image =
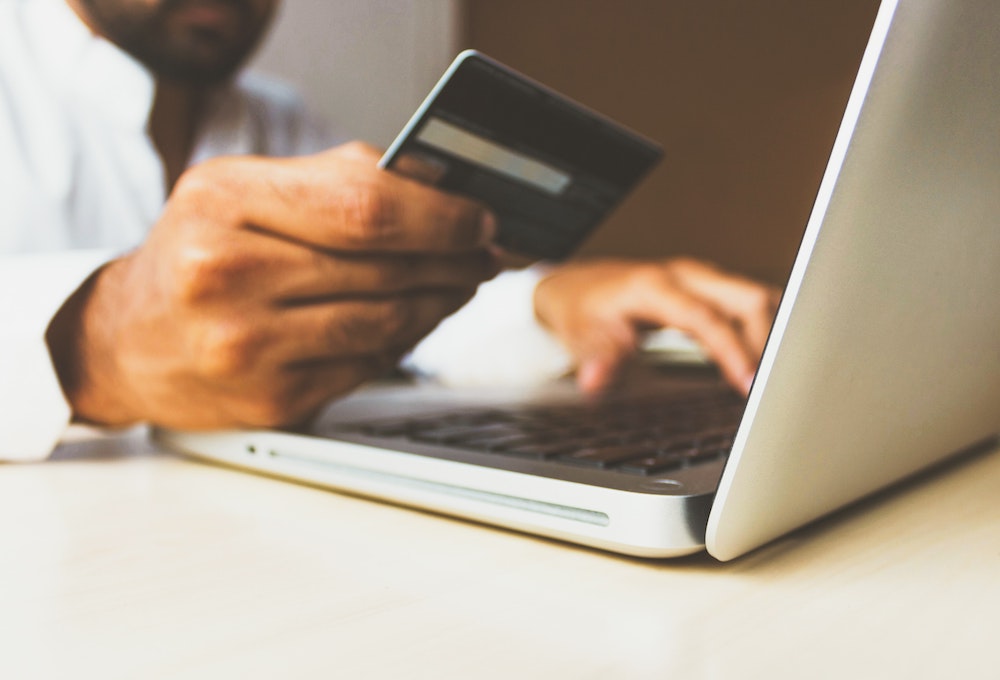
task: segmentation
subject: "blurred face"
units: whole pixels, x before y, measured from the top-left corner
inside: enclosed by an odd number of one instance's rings
[[[143,63],[161,78],[185,84],[212,85],[229,79],[259,43],[280,0],[67,0],[94,31],[113,42]]]

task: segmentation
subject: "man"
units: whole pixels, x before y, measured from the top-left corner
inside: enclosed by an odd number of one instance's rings
[[[393,366],[412,346],[471,298],[478,285],[496,274],[495,218],[479,204],[376,170],[377,152],[357,142],[305,157],[325,142],[290,94],[254,80],[233,81],[238,68],[263,36],[278,0],[0,0],[0,165],[3,195],[0,256],[0,458],[36,458],[46,456],[70,418],[108,427],[144,422],[187,428],[285,425],[304,421],[324,403]],[[475,339],[476,314],[521,321],[502,325],[513,335],[540,321],[576,356],[582,388],[599,391],[634,346],[641,328],[671,325],[687,330],[705,345],[734,385],[745,390],[766,336],[774,298],[767,288],[694,262],[644,263],[601,261],[566,265],[544,275],[532,271],[502,277],[490,285],[503,302],[470,305],[424,343],[449,347],[452,358],[491,341],[491,354],[510,344],[497,337]]]

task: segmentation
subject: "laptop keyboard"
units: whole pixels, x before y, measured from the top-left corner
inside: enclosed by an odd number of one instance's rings
[[[712,390],[694,394],[605,400],[591,404],[527,407],[506,410],[494,408],[474,409],[400,419],[366,421],[339,425],[337,431],[386,440],[402,441],[561,463],[638,475],[653,475],[724,458],[730,452],[745,403],[729,391]]]

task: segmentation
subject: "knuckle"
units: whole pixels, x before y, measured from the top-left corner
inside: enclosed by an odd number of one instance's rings
[[[229,288],[238,270],[237,262],[232,256],[201,242],[188,243],[181,249],[173,268],[173,292],[177,301],[186,306],[197,306],[224,295]]]
[[[376,158],[380,155],[375,147],[365,142],[357,140],[353,140],[345,143],[339,147],[341,152],[348,156],[360,159],[365,158]]]
[[[171,194],[171,198],[198,199],[214,196],[228,188],[231,178],[231,173],[228,168],[229,164],[226,159],[211,159],[186,169],[179,177]]]
[[[343,223],[348,241],[354,245],[363,246],[377,245],[393,241],[398,234],[396,229],[399,205],[394,196],[384,188],[373,184],[357,184],[346,188],[339,200]]]
[[[183,199],[196,199],[203,196],[216,189],[216,185],[211,181],[213,161],[191,167],[183,171],[176,181],[170,197],[172,200]]]
[[[679,269],[689,269],[700,266],[700,262],[694,258],[686,255],[681,255],[673,258],[669,261],[672,266]]]
[[[203,335],[196,349],[201,375],[214,380],[224,380],[243,377],[259,367],[258,360],[263,342],[261,335],[252,325],[239,322],[217,322],[210,325]]]
[[[190,219],[211,221],[224,224],[237,224],[243,221],[244,198],[252,189],[257,173],[247,167],[253,162],[245,159],[217,158],[202,162],[185,170],[178,179],[168,199],[167,206],[186,212]]]
[[[646,265],[636,265],[631,271],[629,275],[631,282],[632,288],[636,291],[641,293],[649,291],[654,291],[664,287],[665,282],[669,279],[669,271],[665,272],[663,268],[655,265]]]
[[[749,294],[749,303],[751,308],[751,312],[759,314],[768,314],[771,312],[774,302],[773,296],[771,292],[764,288],[756,288]]]
[[[664,267],[671,275],[678,278],[688,276],[700,272],[703,268],[703,264],[694,258],[687,256],[678,256],[670,259],[665,262]]]
[[[719,328],[720,320],[717,313],[712,309],[706,305],[689,302],[682,307],[681,312],[687,325],[691,330],[695,330],[704,335],[715,334]]]

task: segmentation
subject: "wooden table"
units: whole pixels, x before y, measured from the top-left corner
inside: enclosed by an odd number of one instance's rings
[[[704,555],[670,561],[629,559],[204,464],[156,450],[140,434],[67,444],[48,463],[0,466],[0,678],[313,678],[1000,678],[1000,496],[1000,450],[973,456],[849,509],[730,564],[721,564]]]

